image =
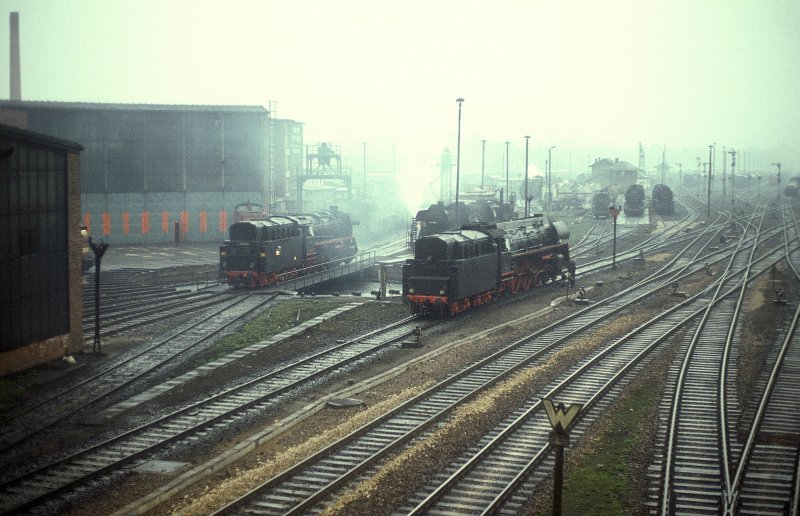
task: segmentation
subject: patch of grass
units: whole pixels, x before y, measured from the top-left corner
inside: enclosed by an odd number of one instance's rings
[[[597,444],[582,457],[577,467],[568,469],[565,473],[562,507],[564,514],[630,514],[636,512],[637,499],[644,494],[641,488],[630,485],[630,479],[642,479],[644,472],[636,470],[642,463],[641,456],[644,450],[649,449],[648,437],[639,430],[656,411],[660,395],[659,381],[646,381],[637,385],[624,397],[598,438]]]
[[[235,333],[225,336],[204,352],[198,359],[198,365],[216,360],[228,354],[280,333],[293,327],[298,324],[323,314],[341,305],[342,304],[323,300],[312,302],[305,300],[289,300],[277,304],[247,323]]]

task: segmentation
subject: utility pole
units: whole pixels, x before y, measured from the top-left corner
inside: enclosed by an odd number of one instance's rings
[[[464,100],[463,98],[459,98],[455,100],[458,104],[458,128],[457,151],[457,164],[456,187],[456,197],[455,195],[456,212],[458,215],[459,210],[458,206],[459,196],[460,163],[460,154],[461,132],[461,113],[462,109],[461,107]]]
[[[486,141],[484,138],[482,141],[482,157],[481,178],[481,192],[483,192],[484,186],[484,182],[485,160],[485,151]]]
[[[506,148],[505,162],[506,168],[506,198],[509,205],[509,209],[510,211],[511,194],[509,186],[509,146],[510,142],[506,140],[505,144]]]
[[[524,190],[525,198],[525,205],[524,216],[526,219],[529,215],[529,207],[528,184],[528,155],[529,142],[530,136],[525,135],[525,150],[526,148],[525,157],[525,172],[524,176],[525,184]]]
[[[708,197],[707,217],[710,221],[711,209],[711,187],[712,179],[713,149],[713,145],[709,145],[709,151],[708,174],[708,193],[707,197]]]
[[[551,188],[552,184],[552,156],[551,151],[557,146],[551,146],[548,150],[548,157],[546,170],[547,174],[548,188],[547,211],[549,218],[551,208],[552,196],[552,192]]]
[[[709,178],[708,183],[707,196],[708,200],[707,211],[707,219],[710,220],[711,205],[710,202],[711,197],[710,164],[709,162],[702,162],[704,175],[708,169],[708,176]]]
[[[729,153],[731,154],[731,183],[732,181],[731,187],[732,193],[731,204],[735,204],[735,175],[736,157],[737,151],[732,149]]]
[[[723,145],[723,171],[722,184],[723,202],[727,195],[726,186],[726,169],[727,153],[725,148]]]

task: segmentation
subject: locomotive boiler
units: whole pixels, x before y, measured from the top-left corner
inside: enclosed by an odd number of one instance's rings
[[[568,242],[569,230],[563,222],[555,222],[545,225],[542,216],[538,216],[493,224],[479,223],[465,225],[461,230],[444,232],[419,238],[416,244],[414,258],[407,260],[403,267],[403,301],[411,306],[412,313],[426,313],[440,316],[453,315],[496,300],[502,296],[511,295],[561,278],[574,284],[575,263],[570,260]]]
[[[277,215],[258,220],[247,220],[234,223],[229,228],[229,238],[220,247],[220,269],[229,285],[236,287],[251,288],[263,287],[277,283],[281,275],[287,279],[295,276],[304,268],[320,264],[335,264],[350,261],[357,252],[357,246],[353,231],[353,224],[349,215],[334,208],[328,211],[297,215]]]

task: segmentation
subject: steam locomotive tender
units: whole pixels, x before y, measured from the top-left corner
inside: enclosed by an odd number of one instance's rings
[[[501,296],[510,295],[561,278],[574,285],[575,263],[570,260],[568,243],[561,241],[569,238],[569,230],[563,222],[554,222],[545,226],[541,214],[533,217],[491,224],[481,223],[465,225],[461,230],[444,232],[419,238],[416,243],[414,258],[407,260],[403,267],[403,301],[410,305],[413,313],[424,313],[442,317],[459,313],[474,307],[492,302]]]
[[[277,283],[281,274],[283,279],[289,279],[299,274],[300,269],[320,264],[349,262],[358,251],[352,228],[353,224],[349,215],[333,208],[329,211],[307,214],[270,216],[261,220],[247,220],[234,223],[229,230],[229,238],[220,247],[220,268],[230,286],[245,288],[259,288]]]

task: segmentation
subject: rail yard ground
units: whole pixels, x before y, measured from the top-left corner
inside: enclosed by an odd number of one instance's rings
[[[346,408],[323,408],[280,432],[241,459],[202,478],[176,496],[166,497],[149,510],[149,514],[206,514],[377,416],[496,349],[501,343],[546,325],[579,308],[571,300],[576,292],[559,286],[536,289],[522,298],[466,313],[444,328],[422,334],[422,348],[398,348],[321,383],[262,420],[214,444],[202,444],[182,453],[187,466],[172,473],[136,473],[106,487],[103,497],[95,495],[72,508],[71,514],[108,514],[130,506],[157,491],[186,469],[205,463],[314,402],[417,359],[402,372],[355,395],[364,404]],[[566,346],[549,363],[517,373],[460,409],[426,441],[391,457],[377,473],[351,489],[326,511],[331,514],[386,514],[397,508],[431,471],[436,471],[482,437],[493,426],[589,350],[629,330],[678,301],[666,291],[644,302],[637,314],[620,317],[588,337]],[[646,514],[647,471],[657,428],[656,412],[668,367],[676,347],[672,338],[617,401],[593,424],[590,432],[567,451],[564,513]],[[760,277],[749,301],[742,337],[740,401],[744,406],[763,368],[765,349],[792,311],[772,302],[778,284],[788,300],[798,299],[800,288],[780,266],[769,276]],[[362,305],[254,357],[253,361],[287,361],[313,349],[404,317],[409,310],[397,300],[380,302],[364,299]],[[202,361],[249,340],[263,338],[355,298],[289,299],[266,320],[262,315],[198,359]],[[661,266],[667,255],[648,256],[644,262],[627,262],[578,281],[591,301],[607,297]],[[236,362],[199,381],[187,383],[179,390],[125,416],[131,420],[149,411],[165,411],[174,401],[207,395],[225,381],[252,375],[252,360]],[[103,359],[87,355],[75,367],[66,364],[41,368],[5,381],[2,404],[10,406],[17,396],[31,396],[69,375],[80,374],[81,362]],[[139,344],[168,327],[151,327],[147,333],[109,338],[103,350],[110,355]],[[527,509],[530,514],[550,513],[550,484],[544,486]],[[699,273],[680,286],[691,294],[707,284],[710,277]],[[497,326],[494,334],[452,346],[453,342]],[[75,436],[64,436],[65,442],[78,443],[83,434],[97,429],[79,428]]]

